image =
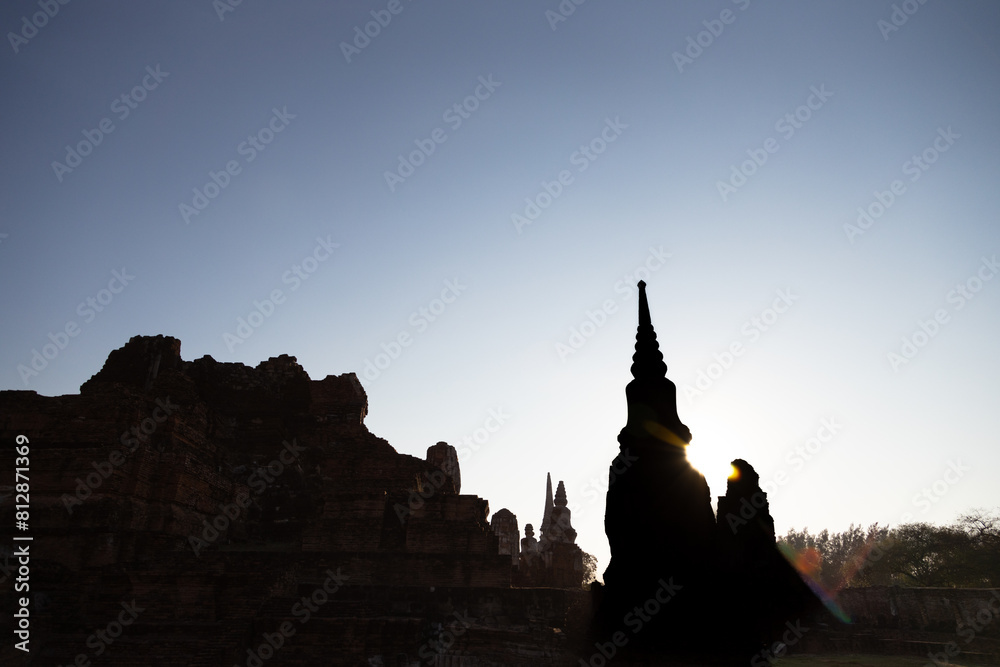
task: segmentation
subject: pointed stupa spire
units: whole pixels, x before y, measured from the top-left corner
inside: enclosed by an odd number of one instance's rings
[[[566,507],[568,502],[565,489],[564,482],[560,481],[558,484],[554,500],[554,506],[563,508]]]
[[[551,477],[551,473],[547,473],[546,497],[542,522],[540,529],[541,537],[544,538],[551,528],[551,517],[553,505],[553,495]]]
[[[636,335],[635,352],[632,358],[631,374],[637,380],[655,380],[666,377],[667,367],[663,360],[651,321],[648,303],[645,288],[647,284],[643,281],[639,281],[639,322]]]
[[[663,442],[680,447],[686,446],[691,440],[690,430],[678,419],[676,403],[676,386],[666,376],[667,367],[663,359],[651,321],[644,281],[639,281],[639,318],[631,373],[634,379],[626,387],[629,410],[628,423],[625,430],[638,437],[650,436]]]
[[[573,543],[577,535],[571,524],[571,511],[567,506],[567,497],[564,482],[560,481],[558,484],[554,499],[554,505],[552,510],[551,525],[552,534],[549,539],[554,542]]]

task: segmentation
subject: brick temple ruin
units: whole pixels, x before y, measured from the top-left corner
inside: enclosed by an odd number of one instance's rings
[[[551,474],[547,474],[546,493],[539,539],[535,539],[533,524],[526,524],[524,538],[518,539],[519,535],[516,516],[504,509],[497,512],[491,523],[500,541],[500,552],[511,555],[514,568],[512,584],[517,587],[551,587],[575,590],[581,588],[584,583],[583,551],[575,542],[577,533],[571,524],[571,512],[569,508],[564,484],[561,480],[553,497]]]
[[[424,459],[402,454],[367,429],[368,398],[353,372],[312,381],[293,356],[282,355],[249,367],[205,357],[185,362],[177,338],[138,336],[110,354],[102,369],[74,395],[43,397],[32,391],[1,391],[0,430],[5,443],[22,433],[30,438],[32,479],[32,632],[30,661],[6,642],[0,650],[0,664],[66,665],[91,661],[114,665],[370,665],[555,663],[568,652],[568,635],[584,631],[590,602],[571,553],[578,546],[561,542],[573,528],[555,523],[539,554],[542,565],[528,576],[538,587],[513,587],[521,566],[516,518],[505,509],[494,514],[493,525],[512,518],[514,532],[490,528],[488,500],[463,492],[456,450],[445,442],[430,446]],[[124,603],[142,611],[109,645],[91,637],[96,629],[114,622]],[[0,519],[13,526],[13,496],[0,495]],[[0,581],[2,607],[14,609],[12,579]],[[551,509],[569,516],[561,486]]]
[[[463,492],[456,450],[442,441],[429,447],[424,459],[400,453],[365,427],[368,398],[353,372],[312,381],[293,356],[281,355],[252,367],[205,358],[185,362],[175,338],[138,336],[110,354],[103,367],[73,395],[43,397],[32,391],[0,391],[0,436],[5,446],[23,433],[31,446],[31,654],[0,644],[3,665],[227,666],[328,665],[479,667],[502,665],[705,664],[766,665],[769,647],[798,627],[797,648],[860,648],[874,636],[833,626],[804,581],[776,552],[773,521],[753,467],[741,460],[713,512],[708,486],[683,455],[692,435],[676,414],[676,388],[669,380],[651,323],[644,285],[640,282],[639,325],[627,398],[629,420],[619,436],[620,455],[611,462],[605,526],[613,555],[601,585],[583,590],[581,559],[562,481],[554,491],[549,476],[539,533],[504,508],[490,516],[488,500]],[[861,618],[907,642],[901,622],[946,627],[952,608],[934,597],[872,591],[845,597],[856,601]],[[0,608],[12,614],[16,596],[9,548],[1,547]],[[14,499],[9,487],[0,487],[0,532],[14,524]],[[749,500],[758,510],[750,520],[735,524],[726,518]],[[960,602],[975,614],[973,594]]]

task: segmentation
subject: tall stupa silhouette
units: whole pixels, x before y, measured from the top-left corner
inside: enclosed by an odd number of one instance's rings
[[[664,654],[714,660],[719,664],[745,664],[789,623],[820,612],[819,600],[775,547],[774,523],[756,473],[747,461],[737,459],[724,496],[720,496],[718,520],[713,510],[709,487],[703,475],[690,464],[685,453],[693,437],[677,413],[676,386],[667,376],[667,368],[652,324],[644,281],[639,281],[638,329],[631,372],[633,378],[625,388],[628,411],[627,423],[618,436],[619,453],[610,467],[604,527],[611,547],[611,560],[604,574],[604,586],[593,589],[597,611],[594,627],[595,645],[621,631],[615,651]],[[751,516],[733,521],[733,511],[739,512],[745,501],[755,508]]]

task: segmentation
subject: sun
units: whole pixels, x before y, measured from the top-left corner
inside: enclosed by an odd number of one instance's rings
[[[734,469],[731,463],[732,458],[710,441],[699,438],[700,442],[690,444],[686,449],[686,456],[691,465],[704,475],[712,488],[721,488],[724,493],[725,480],[733,478]]]
[[[691,465],[704,475],[711,489],[721,494],[725,493],[728,480],[737,478],[738,473],[731,462],[736,458],[734,447],[738,442],[737,436],[723,425],[715,424],[699,424],[697,432],[691,443],[686,448],[686,456]]]

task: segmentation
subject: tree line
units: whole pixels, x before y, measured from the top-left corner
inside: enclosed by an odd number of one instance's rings
[[[831,592],[850,587],[885,586],[890,585],[916,587],[1000,587],[1000,507],[991,511],[976,509],[960,516],[951,524],[940,526],[919,522],[890,527],[872,524],[865,528],[853,524],[844,532],[832,533],[825,529],[814,535],[805,528],[801,532],[791,528],[785,536],[778,538],[778,547],[801,570]]]

